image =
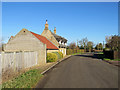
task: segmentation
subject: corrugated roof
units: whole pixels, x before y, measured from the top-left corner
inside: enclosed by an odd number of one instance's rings
[[[46,44],[46,48],[49,49],[58,49],[56,46],[45,37],[35,33],[31,32],[32,34],[42,42],[45,44]]]

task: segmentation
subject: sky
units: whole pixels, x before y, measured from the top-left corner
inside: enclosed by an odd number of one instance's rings
[[[72,42],[77,42],[75,41],[80,40],[83,38],[87,37],[89,41],[93,41],[96,44],[105,41],[105,36],[117,35],[118,33],[118,3],[116,2],[3,2],[2,5],[2,36],[4,40],[5,43],[8,43],[7,42],[10,37],[10,36],[14,36],[23,28],[25,28],[29,30],[30,31],[40,34],[42,33],[45,27],[45,23],[46,19],[48,20],[49,28],[49,30],[53,31],[55,26],[56,28],[56,33],[61,36],[67,39],[68,40],[68,44]]]

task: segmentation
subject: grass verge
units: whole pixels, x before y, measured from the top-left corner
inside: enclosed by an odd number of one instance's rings
[[[2,84],[2,88],[31,88],[35,86],[36,84],[40,79],[43,75],[40,74],[41,71],[38,69],[32,69],[34,70],[30,70],[22,74],[15,78],[13,78],[13,79],[6,82]]]
[[[98,52],[98,54],[105,54],[102,52]]]
[[[73,55],[84,54],[82,53],[73,53],[75,54],[70,54]]]
[[[112,59],[104,58],[104,60],[109,61],[120,61],[120,59]]]

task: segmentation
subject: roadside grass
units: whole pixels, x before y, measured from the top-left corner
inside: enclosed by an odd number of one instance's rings
[[[73,55],[84,54],[82,53],[73,53],[75,54],[70,54]]]
[[[120,59],[111,59],[105,58],[102,60],[111,61],[120,61]]]
[[[102,52],[98,52],[98,54],[105,54]]]
[[[34,87],[43,75],[40,74],[41,70],[39,69],[32,69],[34,70],[30,70],[18,76],[19,77],[13,78],[13,79],[6,82],[2,84],[2,88],[30,88]]]
[[[112,59],[104,58],[102,59],[108,61]]]

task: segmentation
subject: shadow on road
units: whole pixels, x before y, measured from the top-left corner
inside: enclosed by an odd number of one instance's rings
[[[104,55],[102,54],[98,54],[95,53],[91,54],[86,54],[80,55],[76,55],[74,56],[86,57],[99,59],[103,59],[104,57]]]

